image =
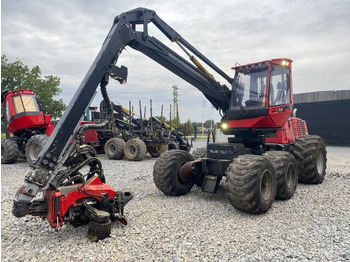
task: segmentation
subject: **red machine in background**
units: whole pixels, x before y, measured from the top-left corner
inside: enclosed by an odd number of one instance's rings
[[[7,139],[1,141],[1,163],[6,164],[14,163],[19,158],[26,158],[29,164],[32,166],[34,161],[47,141],[48,136],[50,136],[54,129],[57,121],[51,121],[51,115],[44,113],[37,102],[34,91],[27,89],[22,89],[2,93],[2,102],[5,109],[5,117],[7,132]],[[87,130],[84,134],[85,142],[93,146],[98,144],[98,136],[96,131],[92,130]],[[90,124],[93,122],[87,121],[82,121],[79,125]]]

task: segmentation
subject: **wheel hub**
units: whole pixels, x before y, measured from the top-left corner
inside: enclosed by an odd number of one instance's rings
[[[184,183],[188,182],[191,178],[191,173],[194,169],[193,165],[193,161],[189,162],[181,163],[178,168],[178,177],[181,182]]]
[[[272,175],[270,171],[266,170],[263,174],[262,177],[260,187],[261,196],[264,201],[268,201],[270,198],[272,190]]]
[[[295,177],[296,175],[296,173],[294,165],[290,164],[289,165],[287,169],[286,179],[287,187],[290,188],[293,186]]]
[[[319,174],[321,174],[323,172],[324,166],[324,156],[322,151],[318,151],[316,159],[316,167]]]
[[[115,145],[111,144],[110,144],[108,148],[108,151],[110,155],[111,155],[115,154],[116,150],[116,149]]]

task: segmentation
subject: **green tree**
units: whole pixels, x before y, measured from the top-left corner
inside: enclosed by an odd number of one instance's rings
[[[155,118],[156,118],[162,122],[165,123],[165,122],[168,123],[168,119],[167,121],[166,117],[162,116],[163,117],[159,116],[155,116]]]
[[[188,119],[187,122],[186,121],[183,125],[183,132],[186,136],[190,135],[194,133],[194,130],[190,119]]]
[[[10,63],[6,57],[6,55],[1,55],[1,92],[7,91],[11,91],[17,89],[30,89],[34,90],[36,94],[36,98],[38,102],[42,107],[43,112],[50,115],[54,118],[59,118],[62,114],[66,107],[62,99],[56,100],[55,101],[54,97],[60,94],[62,90],[59,88],[60,82],[60,78],[56,76],[50,75],[42,77],[41,72],[39,66],[35,66],[31,69],[26,65],[18,59],[14,62]]]
[[[207,128],[214,127],[215,123],[214,120],[206,120],[204,123],[204,127]]]
[[[172,119],[171,124],[172,122],[172,126],[176,128],[178,124],[180,128],[181,123],[180,118],[180,116],[177,120],[177,118]]]

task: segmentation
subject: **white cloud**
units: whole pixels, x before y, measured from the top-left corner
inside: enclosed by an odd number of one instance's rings
[[[331,1],[259,1],[255,0],[245,1],[217,1],[214,6],[212,1],[205,0],[199,1],[128,1],[124,0],[114,1],[20,1],[2,0],[2,54],[6,54],[11,62],[17,57],[29,66],[39,65],[43,74],[51,74],[61,77],[62,97],[67,104],[82,80],[97,54],[109,30],[115,16],[121,13],[140,6],[154,9],[158,15],[188,41],[229,75],[234,74],[230,68],[237,62],[244,64],[279,57],[288,57],[294,59],[294,89],[296,93],[320,90],[349,89],[350,81],[348,65],[350,40],[349,28],[350,20],[350,2],[345,0]],[[117,100],[126,106],[131,99],[136,106],[140,98],[143,104],[149,104],[149,98],[153,99],[154,111],[160,113],[161,103],[167,109],[172,100],[172,85],[176,84],[179,88],[179,107],[181,120],[201,121],[203,95],[196,89],[142,54],[128,47],[128,52],[124,52],[118,64],[125,64],[129,69],[128,84],[124,86],[114,83],[109,86],[111,100]],[[173,46],[161,33],[152,30],[155,36],[168,45]],[[212,115],[217,122],[220,118],[215,109]],[[210,116],[211,111],[207,102],[205,115]],[[98,94],[93,102],[98,105],[101,98]],[[224,83],[221,77],[214,74],[220,82]]]

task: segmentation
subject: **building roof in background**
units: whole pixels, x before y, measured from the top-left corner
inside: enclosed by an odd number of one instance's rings
[[[350,99],[350,90],[341,90],[337,91],[321,91],[304,93],[298,94],[294,94],[294,104],[303,103],[320,102],[327,101],[342,100],[346,100]]]

